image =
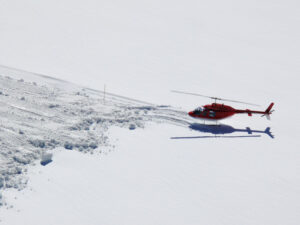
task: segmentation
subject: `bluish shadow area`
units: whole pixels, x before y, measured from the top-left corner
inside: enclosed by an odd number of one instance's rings
[[[210,125],[195,123],[191,124],[190,124],[189,128],[203,133],[209,133],[215,135],[213,136],[203,136],[183,137],[171,137],[171,139],[184,139],[205,138],[235,138],[256,137],[261,137],[261,135],[251,135],[254,134],[265,134],[269,136],[270,138],[274,138],[270,130],[270,127],[268,127],[264,130],[252,130],[251,128],[247,127],[244,129],[238,129],[231,126],[222,124],[216,125]],[[225,134],[231,134],[236,132],[245,133],[249,134],[247,135],[237,135],[231,136]]]
[[[41,165],[45,166],[52,162],[52,161],[50,158],[49,160],[45,160],[40,162]]]
[[[196,123],[194,123],[189,126],[192,130],[196,130],[201,132],[215,134],[215,135],[219,135],[230,134],[236,132],[242,132],[250,134],[257,133],[263,134],[267,134],[269,137],[274,138],[274,137],[270,131],[270,127],[268,127],[264,130],[252,130],[251,128],[247,127],[244,129],[238,129],[231,126],[222,124],[218,125],[208,125]]]
[[[212,136],[213,135],[209,136],[195,136],[179,137],[171,137],[171,139],[192,139],[207,138],[244,138],[251,137],[249,138],[253,137],[251,138],[256,137],[261,137],[261,135],[251,135],[235,136],[226,136],[216,135]]]

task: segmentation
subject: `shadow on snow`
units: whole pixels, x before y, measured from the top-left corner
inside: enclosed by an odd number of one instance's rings
[[[234,138],[255,137],[261,137],[261,135],[251,135],[254,134],[267,134],[269,137],[274,138],[270,130],[270,127],[268,127],[264,130],[252,130],[251,128],[247,127],[244,129],[238,129],[231,126],[222,124],[216,125],[210,125],[195,123],[189,125],[189,128],[203,133],[209,133],[214,135],[206,136],[202,136],[182,137],[171,137],[171,139],[186,139],[207,138]],[[236,132],[245,133],[249,135],[235,136],[224,135],[227,134],[231,134]]]

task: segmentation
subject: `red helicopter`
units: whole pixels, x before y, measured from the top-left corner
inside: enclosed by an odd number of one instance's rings
[[[262,116],[267,116],[265,117],[269,120],[270,118],[270,114],[275,110],[271,110],[274,104],[275,103],[271,103],[268,108],[264,111],[258,111],[246,109],[245,110],[235,109],[232,107],[227,105],[216,103],[217,100],[232,102],[258,106],[258,105],[250,103],[232,100],[219,98],[217,97],[212,97],[199,94],[192,93],[172,90],[172,92],[183,94],[198,96],[210,98],[215,100],[215,103],[201,107],[199,107],[192,111],[188,113],[191,117],[207,120],[213,120],[215,121],[227,118],[234,115],[234,114],[241,113],[245,113],[249,115],[247,116],[252,116],[252,114],[262,114]]]

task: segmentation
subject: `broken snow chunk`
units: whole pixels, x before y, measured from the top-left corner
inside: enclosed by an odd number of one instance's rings
[[[29,140],[29,143],[35,147],[40,148],[44,148],[45,146],[45,141],[41,140]]]
[[[22,168],[18,166],[17,168],[16,166],[16,174],[21,174],[22,172]],[[31,162],[29,161],[31,160],[27,159],[29,162],[27,164]]]
[[[25,164],[25,165],[30,163],[30,159],[23,156],[17,155],[12,158],[17,162],[21,164]],[[20,173],[20,171],[17,171],[17,173]]]
[[[130,124],[129,129],[132,130],[136,129],[136,125],[134,124]]]
[[[0,177],[0,190],[3,186],[4,188],[4,178],[2,177]],[[0,202],[1,200],[1,193],[0,195]]]
[[[53,154],[51,153],[44,153],[43,155],[42,153],[41,162],[40,161],[41,165],[45,166],[50,163],[52,162],[52,158]]]
[[[73,144],[68,142],[67,141],[64,145],[65,149],[72,150],[73,148]]]
[[[102,118],[96,118],[93,120],[95,120],[97,124],[102,123],[106,121],[106,119]]]
[[[59,142],[54,139],[52,139],[46,144],[49,146],[54,147],[60,144],[59,143]]]
[[[95,143],[90,143],[89,146],[90,148],[95,149],[99,146]]]
[[[86,131],[90,130],[90,126],[95,122],[91,119],[86,119],[81,122],[71,127],[70,126],[70,130],[88,130]]]
[[[47,107],[52,108],[56,108],[60,106],[57,104],[51,104]]]
[[[80,128],[76,126],[73,126],[68,129],[75,131],[73,130],[80,130]]]
[[[80,146],[84,149],[87,149],[88,148],[88,144],[86,143],[84,143]]]

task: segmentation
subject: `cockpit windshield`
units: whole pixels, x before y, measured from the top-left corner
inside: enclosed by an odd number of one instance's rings
[[[195,109],[194,112],[203,112],[205,110],[201,107],[199,107]]]

